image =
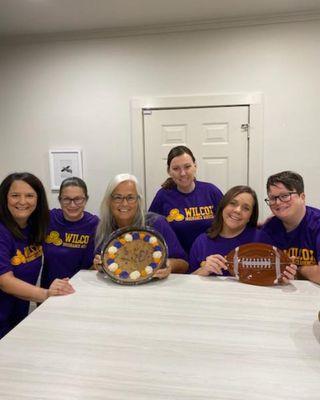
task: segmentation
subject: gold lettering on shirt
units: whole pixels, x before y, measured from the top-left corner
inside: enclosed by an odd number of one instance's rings
[[[75,233],[65,233],[65,243],[72,244],[81,245],[88,244],[90,236],[88,235],[83,235]]]
[[[28,263],[42,256],[42,246],[40,245],[31,245],[26,247],[25,247],[22,252],[21,250],[17,249],[15,256],[12,257],[10,261],[11,261],[11,265],[16,266]]]
[[[192,221],[201,220],[212,219],[214,218],[213,205],[209,205],[211,206],[198,206],[194,207],[184,208],[185,216],[184,215],[180,213],[179,209],[175,208],[170,210],[169,214],[166,218],[168,222],[170,222],[177,221],[177,222],[185,220],[186,221]]]
[[[186,221],[192,221],[201,220],[212,219],[214,218],[213,205],[209,205],[211,206],[202,206],[192,207],[186,208],[184,209],[186,217],[185,218]]]
[[[313,265],[317,264],[317,262],[314,255],[314,251],[310,249],[304,248],[292,247],[283,251],[290,257],[295,257],[293,262],[298,266],[302,266]]]
[[[46,239],[46,243],[51,244],[53,244],[57,246],[61,246],[71,248],[86,248],[89,242],[90,236],[90,235],[81,234],[75,233],[65,233],[65,236],[63,241],[58,231],[52,231],[47,235]]]

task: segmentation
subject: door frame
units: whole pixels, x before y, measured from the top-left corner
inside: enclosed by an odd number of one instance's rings
[[[146,184],[145,171],[144,142],[144,126],[143,111],[153,109],[165,109],[195,107],[210,107],[249,106],[249,128],[248,132],[250,140],[249,139],[248,155],[249,159],[248,170],[248,175],[249,185],[256,191],[260,205],[261,213],[263,213],[264,184],[263,165],[263,93],[240,93],[238,94],[219,94],[161,97],[149,97],[133,98],[131,101],[131,121],[132,159],[131,169],[141,183],[144,197]]]

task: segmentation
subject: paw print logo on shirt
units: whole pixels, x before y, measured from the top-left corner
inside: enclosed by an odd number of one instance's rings
[[[18,248],[16,255],[11,258],[11,263],[13,266],[17,266],[21,264],[26,263],[26,258]]]
[[[177,208],[170,210],[170,212],[168,216],[166,218],[168,222],[178,221],[177,222],[184,220],[184,218],[185,218],[183,214],[180,214],[179,209],[175,209]]]
[[[57,246],[63,245],[62,244],[63,242],[59,235],[60,234],[56,231],[51,231],[49,235],[47,236],[45,241],[49,244],[51,243]]]

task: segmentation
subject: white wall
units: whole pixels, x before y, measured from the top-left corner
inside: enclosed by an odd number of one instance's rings
[[[248,92],[262,92],[264,96],[264,177],[284,169],[294,169],[305,177],[307,197],[310,204],[320,207],[318,186],[320,181],[319,154],[320,82],[320,25],[318,21],[206,31],[166,34],[135,37],[92,40],[64,41],[10,46],[1,49],[0,73],[0,132],[1,136],[0,157],[1,163],[0,180],[10,172],[18,170],[29,170],[41,178],[47,187],[51,206],[57,205],[55,200],[56,194],[49,191],[49,178],[48,153],[49,148],[82,147],[84,155],[84,177],[88,184],[91,199],[87,208],[92,211],[97,210],[108,180],[115,174],[131,170],[130,101],[133,97]]]

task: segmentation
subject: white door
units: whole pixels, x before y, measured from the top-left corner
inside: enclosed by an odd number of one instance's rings
[[[214,107],[144,110],[144,133],[145,175],[146,202],[148,207],[161,184],[167,177],[166,159],[171,148],[178,145],[184,145],[190,148],[195,156],[198,166],[197,179],[216,184],[224,192],[233,186],[248,183],[248,133],[246,127],[249,121],[249,106],[229,106],[227,107]]]

